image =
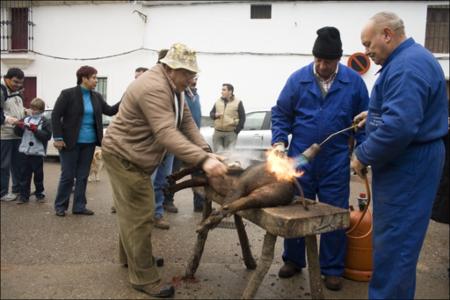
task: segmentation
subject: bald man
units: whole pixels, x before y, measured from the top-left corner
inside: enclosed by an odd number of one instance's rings
[[[361,34],[361,40],[367,55],[377,64],[382,66],[372,91],[368,112],[362,113],[355,118],[362,125],[366,125],[366,140],[357,147],[351,164],[354,170],[363,177],[365,166],[371,165],[373,175],[373,246],[374,270],[369,287],[369,299],[413,299],[415,294],[416,266],[429,221],[434,200],[443,169],[445,152],[443,138],[447,132],[447,120],[448,104],[444,73],[433,54],[410,38],[406,37],[404,23],[396,14],[388,12],[381,12],[373,16],[364,27]]]

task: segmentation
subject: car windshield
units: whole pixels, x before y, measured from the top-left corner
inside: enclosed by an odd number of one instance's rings
[[[260,112],[248,113],[246,116],[246,118],[244,126],[244,130],[262,130],[264,121],[266,114],[265,110],[264,112]]]

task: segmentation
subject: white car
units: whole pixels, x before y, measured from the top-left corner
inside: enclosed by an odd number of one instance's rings
[[[271,131],[271,110],[262,110],[260,111],[254,111],[246,113],[246,120],[242,129],[238,136],[235,149],[233,152],[243,156],[247,156],[256,160],[260,160],[265,158],[264,152],[271,148],[271,140],[272,136]],[[211,126],[207,126],[205,127],[201,127],[200,131],[203,136],[210,146],[212,146],[212,137],[215,129]]]
[[[50,157],[59,157],[59,153],[57,149],[53,146],[54,141],[53,138],[53,134],[52,137],[48,142],[47,149],[47,156]],[[102,116],[103,128],[103,134],[105,134],[106,129],[110,122],[112,117],[104,115]],[[52,111],[50,108],[49,110],[45,110],[44,115],[51,123],[51,117]]]

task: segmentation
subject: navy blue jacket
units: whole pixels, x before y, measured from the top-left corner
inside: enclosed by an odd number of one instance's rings
[[[381,166],[401,155],[409,145],[427,143],[444,137],[448,131],[448,104],[445,79],[442,68],[430,52],[410,38],[399,45],[388,58],[379,72],[380,74],[373,88],[371,97],[366,125],[367,140],[356,149],[357,157],[364,165]]]
[[[277,101],[277,105],[272,108],[272,143],[281,142],[288,144],[288,135],[292,132],[292,139],[289,148],[288,156],[296,156],[301,153],[312,144],[322,142],[328,135],[352,125],[353,117],[366,109],[369,100],[366,86],[358,73],[339,63],[339,70],[327,95],[323,99],[319,85],[313,73],[314,62],[291,74]],[[328,169],[341,168],[348,168],[348,142],[351,132],[347,132],[334,138],[324,145],[319,155],[326,160],[331,159]],[[363,130],[357,134],[357,139],[360,143],[364,137]]]
[[[188,105],[193,118],[198,128],[202,127],[201,126],[201,117],[202,115],[201,110],[200,97],[197,92],[197,89],[193,88],[195,89],[191,89],[193,98],[191,98],[189,93],[186,90],[185,95],[185,99]]]

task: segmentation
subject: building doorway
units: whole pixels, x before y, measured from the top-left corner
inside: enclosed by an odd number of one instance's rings
[[[36,86],[37,78],[35,77],[26,77],[25,76],[23,88],[24,86],[23,97],[23,104],[25,108],[29,108],[30,106],[31,101],[36,97]]]

